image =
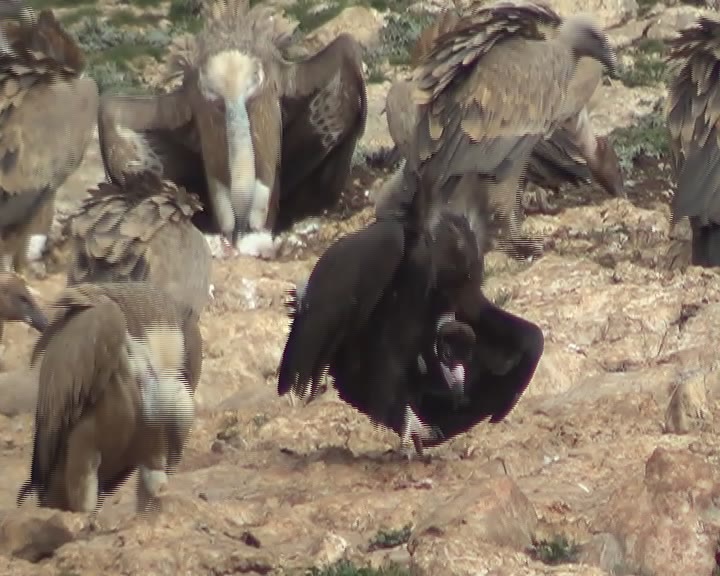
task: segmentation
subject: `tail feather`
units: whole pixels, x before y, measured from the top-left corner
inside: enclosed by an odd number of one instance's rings
[[[720,266],[720,225],[712,223],[702,226],[692,222],[692,264],[697,266],[710,267]]]

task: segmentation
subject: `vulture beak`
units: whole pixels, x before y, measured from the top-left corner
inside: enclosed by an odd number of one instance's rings
[[[39,332],[43,333],[47,327],[49,322],[45,314],[37,307],[34,307],[30,310],[29,310],[24,319],[24,322]]]
[[[619,79],[619,69],[617,55],[613,47],[606,43],[604,43],[603,52],[599,60],[605,67],[610,78],[615,79]]]

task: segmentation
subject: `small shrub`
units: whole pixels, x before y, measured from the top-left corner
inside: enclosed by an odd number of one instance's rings
[[[644,156],[649,158],[658,159],[665,156],[669,153],[668,138],[664,118],[658,106],[653,112],[639,119],[635,125],[617,129],[610,133],[609,138],[618,156],[621,167],[625,170],[630,170],[639,157]]]
[[[533,547],[529,552],[531,557],[544,563],[550,565],[564,564],[577,562],[581,548],[574,543],[569,541],[565,535],[557,535],[549,540],[533,540]]]
[[[667,65],[664,59],[666,52],[666,48],[663,42],[658,40],[643,38],[635,46],[630,49],[633,59],[633,66],[621,66],[619,73],[620,80],[628,87],[647,86],[658,85],[666,80]]]
[[[407,543],[412,533],[412,524],[408,524],[399,529],[383,530],[378,531],[376,535],[370,540],[368,548],[371,551],[381,549],[393,548],[401,545]]]
[[[411,576],[408,569],[397,564],[390,564],[379,569],[367,567],[357,567],[351,562],[347,560],[342,560],[332,565],[322,569],[318,568],[312,568],[305,572],[304,576]]]

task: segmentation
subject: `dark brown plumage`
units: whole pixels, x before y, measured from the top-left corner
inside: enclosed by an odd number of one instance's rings
[[[101,148],[106,171],[112,180],[120,183],[123,173],[150,169],[198,194],[206,209],[196,217],[195,224],[207,233],[221,233],[236,243],[242,253],[270,257],[276,250],[271,236],[289,227],[294,221],[329,207],[339,198],[347,179],[355,144],[364,130],[367,107],[360,46],[350,35],[342,34],[312,57],[290,63],[284,55],[289,36],[289,23],[270,7],[259,5],[249,8],[247,0],[217,0],[209,4],[205,28],[176,55],[172,65],[182,79],[182,86],[165,96],[106,96],[101,101],[99,121]]]
[[[68,284],[108,282],[147,281],[164,290],[201,313],[208,300],[212,257],[206,239],[190,220],[201,207],[195,196],[150,172],[128,175],[123,186],[102,182],[83,203],[70,222],[70,235],[73,247],[73,260],[68,272]]]
[[[194,417],[193,395],[199,380],[202,362],[202,344],[197,315],[192,309],[174,301],[164,292],[146,283],[114,284],[82,284],[67,288],[56,300],[54,316],[33,350],[32,363],[40,365],[38,393],[30,477],[18,493],[18,505],[33,491],[38,492],[40,506],[80,512],[97,512],[102,496],[117,489],[138,466],[137,510],[143,512],[156,506],[171,473],[179,463]]]
[[[25,268],[30,233],[47,234],[53,217],[55,192],[80,164],[91,136],[98,105],[98,93],[96,83],[91,78],[79,78],[85,63],[81,50],[49,10],[43,10],[38,15],[18,2],[10,0],[3,5],[5,15],[21,16],[20,21],[4,20],[0,25],[0,149],[0,246],[6,271],[12,266],[19,273]]]
[[[720,266],[720,19],[716,17],[701,17],[691,26],[681,31],[677,37],[669,41],[670,51],[669,58],[674,74],[669,86],[666,114],[673,168],[677,186],[671,205],[673,222],[689,216],[692,232],[691,264],[703,266]]]
[[[448,198],[458,188],[467,188],[488,196],[490,208],[499,212],[514,253],[521,255],[541,253],[540,245],[521,236],[517,219],[519,203],[518,186],[533,150],[539,141],[564,124],[575,121],[585,102],[569,91],[581,57],[596,59],[614,72],[617,64],[616,57],[604,33],[585,17],[576,16],[563,19],[547,5],[500,2],[473,8],[468,15],[462,17],[450,32],[439,37],[413,74],[414,95],[419,117],[408,160],[417,166],[424,178],[433,183],[441,197]]]

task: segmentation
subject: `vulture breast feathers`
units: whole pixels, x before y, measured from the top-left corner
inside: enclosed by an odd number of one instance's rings
[[[677,181],[677,190],[672,202],[672,212],[675,220],[686,216],[698,218],[701,225],[720,224],[720,18],[701,17],[694,25],[681,31],[677,37],[669,41],[670,49],[669,60],[674,69],[675,75],[670,84],[666,112],[674,170]]]

